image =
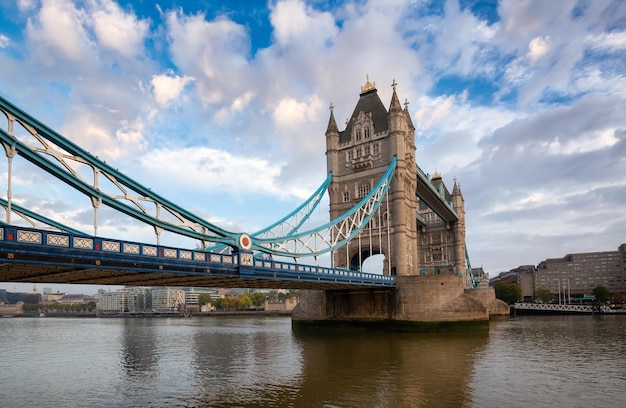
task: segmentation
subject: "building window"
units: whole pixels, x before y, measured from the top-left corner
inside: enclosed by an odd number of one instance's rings
[[[366,196],[370,191],[370,189],[371,189],[369,184],[360,184],[358,188],[358,198],[362,198]]]
[[[356,151],[356,158],[360,158],[361,156],[361,148],[357,148]]]
[[[361,140],[361,129],[357,129],[355,135],[356,142],[357,141]]]
[[[347,202],[350,201],[350,192],[348,191],[344,191],[343,194],[343,202]]]
[[[369,156],[370,154],[370,147],[371,146],[368,145],[364,146],[365,152],[365,156]]]
[[[379,144],[377,143],[376,142],[373,146],[373,153],[374,155],[378,155],[380,152]]]
[[[354,158],[354,153],[351,149],[348,153],[348,161],[351,162]]]
[[[369,128],[365,128],[364,131],[364,138],[369,138],[370,133],[370,129]]]

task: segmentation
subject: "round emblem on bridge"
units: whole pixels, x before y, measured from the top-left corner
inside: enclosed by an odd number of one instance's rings
[[[241,249],[248,250],[250,249],[252,244],[251,237],[247,234],[244,233],[239,236],[239,245]]]

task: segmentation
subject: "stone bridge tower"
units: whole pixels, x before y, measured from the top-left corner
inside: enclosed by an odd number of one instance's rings
[[[372,255],[381,254],[385,256],[383,273],[398,276],[445,273],[454,274],[465,273],[465,231],[463,198],[459,187],[455,182],[453,193],[449,193],[438,172],[432,178],[431,186],[454,209],[457,219],[451,222],[438,216],[425,201],[418,198],[417,189],[423,180],[418,180],[415,153],[415,129],[407,108],[408,102],[402,107],[396,92],[396,81],[392,84],[393,92],[388,111],[378,96],[375,84],[368,80],[361,90],[357,104],[343,131],[339,131],[332,107],[326,134],[328,172],[333,172],[333,181],[330,190],[330,218],[334,219],[346,212],[368,193],[383,175],[394,156],[397,160],[397,167],[388,193],[390,197],[379,208],[381,216],[374,216],[370,228],[366,228],[347,246],[334,253],[333,266],[360,269],[363,261]]]
[[[368,80],[361,90],[358,102],[343,131],[338,128],[332,107],[326,132],[327,156],[327,168],[334,176],[329,190],[330,200],[330,218],[335,219],[354,207],[380,180],[395,155],[396,167],[386,198],[366,228],[348,244],[333,253],[332,266],[340,268],[360,269],[363,261],[371,255],[382,254],[386,257],[382,273],[395,276],[396,288],[348,288],[341,290],[302,290],[300,303],[292,313],[293,324],[298,326],[340,324],[353,324],[419,329],[439,322],[488,320],[491,314],[509,314],[508,306],[495,298],[493,288],[481,288],[469,289],[466,268],[464,200],[456,180],[451,194],[437,172],[431,177],[423,173],[416,164],[415,157],[414,127],[405,101],[404,109],[399,102],[395,81],[388,111],[380,100],[375,85]]]

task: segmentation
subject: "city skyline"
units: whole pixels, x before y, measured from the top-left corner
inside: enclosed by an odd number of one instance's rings
[[[170,200],[228,230],[254,232],[294,210],[326,178],[325,133],[331,102],[341,131],[369,74],[385,104],[389,103],[394,79],[400,99],[406,100],[416,129],[417,163],[427,173],[439,172],[449,187],[456,176],[465,198],[468,248],[472,265],[492,274],[574,252],[614,251],[624,241],[626,186],[626,119],[622,113],[626,107],[626,46],[626,3],[613,1],[582,2],[446,1],[345,2],[341,1],[193,2],[158,1],[148,5],[139,1],[21,1],[0,4],[0,94],[68,138]],[[12,196],[18,204],[90,233],[92,212],[89,199],[65,195],[63,189],[16,159]],[[154,235],[106,211],[98,235],[153,243]],[[0,162],[0,196],[6,197],[6,159]],[[11,289],[18,284],[6,283],[0,288]]]

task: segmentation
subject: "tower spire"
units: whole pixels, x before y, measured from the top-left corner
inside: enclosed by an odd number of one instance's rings
[[[402,108],[397,95],[396,90],[397,83],[394,78],[392,83],[393,93],[391,102],[389,110],[390,114],[392,112],[401,112]]]
[[[330,132],[339,132],[334,115],[334,106],[332,102],[331,103],[329,107],[330,111],[330,116],[327,128],[326,135]]]

